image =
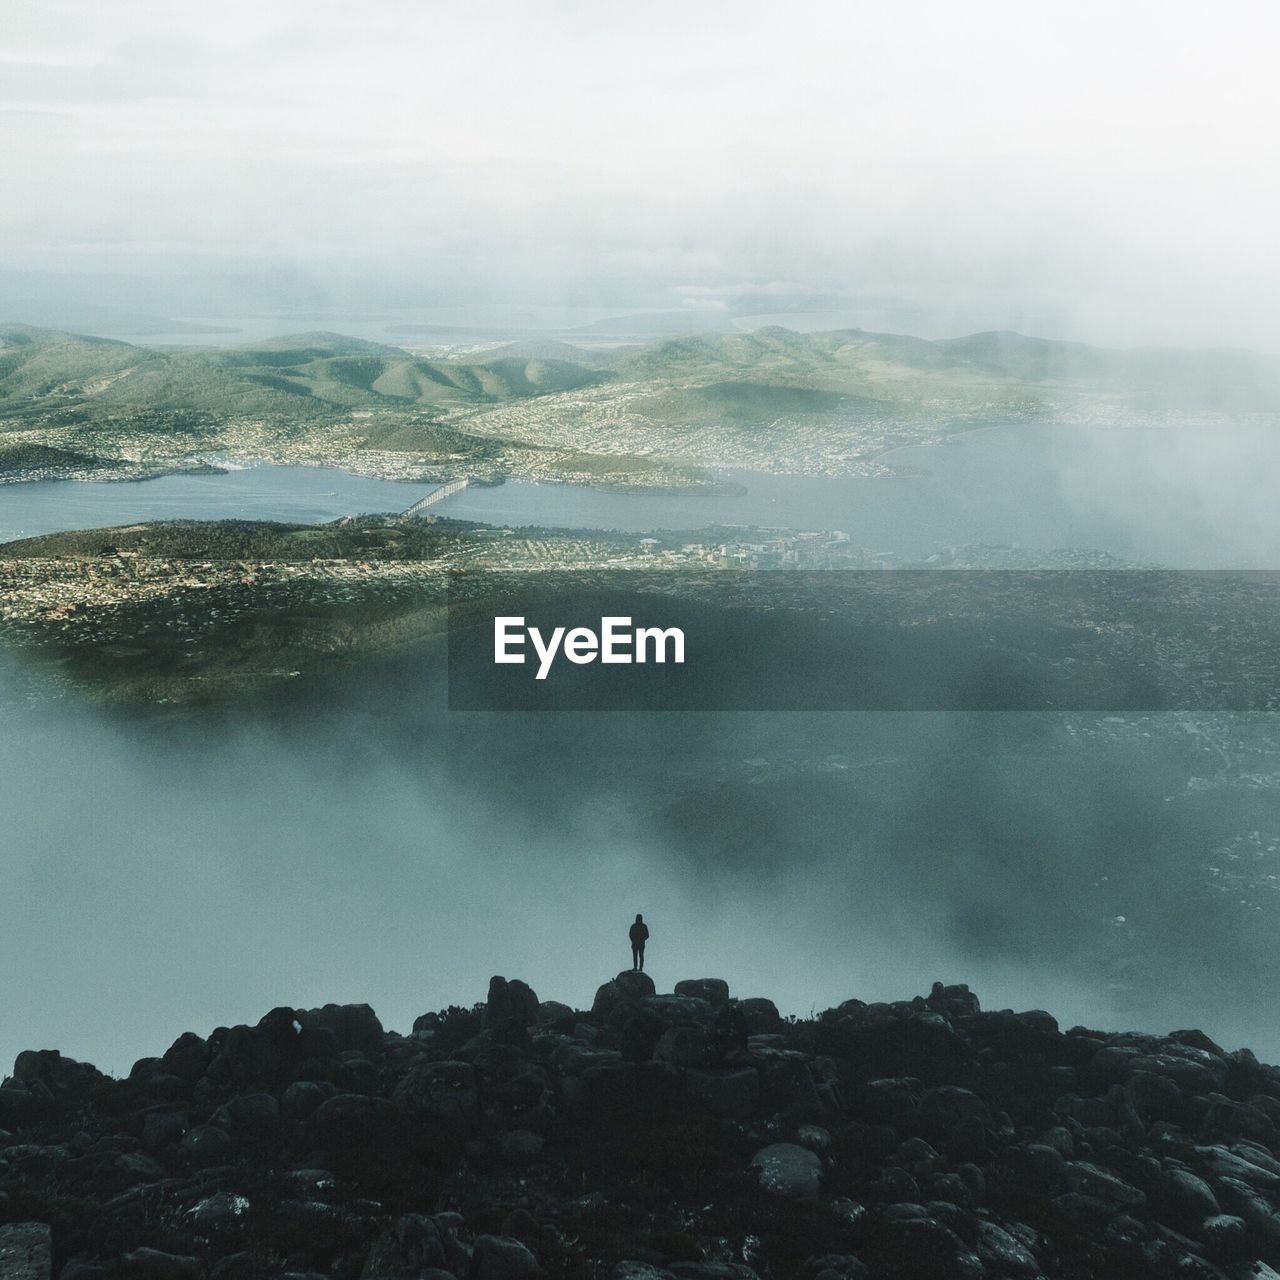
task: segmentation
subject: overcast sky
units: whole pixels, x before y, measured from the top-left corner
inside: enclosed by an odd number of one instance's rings
[[[538,299],[613,308],[722,305],[740,311],[796,310],[796,305],[917,308],[923,329],[983,319],[1104,341],[1244,343],[1280,351],[1280,314],[1273,304],[1280,249],[1279,80],[1272,65],[1280,21],[1269,3],[938,2],[581,1],[265,0],[0,0],[0,265],[15,299],[59,273],[63,302],[107,269],[130,273],[147,305],[199,307],[197,280],[234,313],[238,283],[266,271],[292,273],[336,306],[431,306],[466,299]],[[246,284],[245,310],[261,301]]]

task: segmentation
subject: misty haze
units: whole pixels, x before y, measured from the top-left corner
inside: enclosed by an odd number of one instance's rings
[[[1280,765],[1280,725],[1269,682],[1280,648],[1269,581],[1280,540],[1280,351],[1275,18],[1261,5],[923,5],[482,3],[463,5],[45,0],[0,22],[0,1062],[0,1276],[20,1255],[32,1280],[786,1280],[1077,1280],[1085,1276],[1267,1280],[1280,1263]],[[643,590],[637,625],[688,617],[718,642],[705,711],[614,710],[599,663],[573,701],[466,701],[488,687],[494,618],[512,582],[550,612]],[[837,711],[865,673],[848,655],[875,655],[896,696],[855,704],[939,709]],[[629,927],[649,928],[641,973]]]

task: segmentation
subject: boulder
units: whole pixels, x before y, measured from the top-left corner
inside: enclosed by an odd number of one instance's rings
[[[753,1114],[760,1102],[760,1078],[755,1068],[745,1067],[740,1069],[719,1071],[689,1070],[685,1076],[686,1092],[715,1116],[728,1119],[747,1119]]]
[[[295,1081],[284,1090],[281,1096],[281,1111],[287,1119],[304,1119],[312,1114],[333,1091],[333,1086],[326,1087],[314,1081]]]
[[[396,1087],[391,1100],[405,1113],[425,1117],[447,1127],[466,1131],[478,1124],[480,1115],[479,1095],[475,1070],[471,1064],[459,1060],[418,1064],[408,1072]]]
[[[503,1132],[501,1139],[501,1150],[504,1158],[517,1162],[535,1159],[540,1154],[545,1144],[545,1139],[539,1134],[527,1129],[519,1128]]]
[[[44,1222],[15,1222],[0,1226],[0,1276],[7,1280],[48,1280],[52,1264],[50,1227]]]
[[[674,990],[677,995],[688,996],[703,1000],[715,1008],[723,1007],[729,1003],[729,984],[721,978],[704,978],[702,979],[687,979],[676,983]]]
[[[623,1058],[628,1061],[638,1063],[648,1062],[653,1056],[667,1026],[664,1020],[643,1008],[637,1009],[622,1007],[615,1015],[622,1023],[618,1036],[619,1049]]]
[[[24,1086],[42,1085],[55,1094],[78,1091],[106,1079],[95,1066],[64,1057],[58,1050],[29,1050],[18,1054],[15,1060],[12,1077],[13,1081]]]
[[[508,980],[500,976],[494,976],[490,981],[488,993],[484,1009],[484,1024],[486,1028],[494,1028],[510,1021],[525,1027],[533,1026],[539,1021],[540,1003],[534,991],[525,983],[518,979]]]
[[[1188,1233],[1206,1218],[1221,1213],[1218,1200],[1208,1183],[1188,1170],[1172,1166],[1163,1172],[1156,1190],[1157,1207],[1161,1210],[1163,1220]]]
[[[187,1211],[186,1216],[202,1230],[220,1229],[240,1218],[248,1211],[250,1203],[245,1197],[225,1191],[220,1191],[199,1201]]]
[[[1076,1160],[1066,1162],[1064,1173],[1067,1184],[1072,1192],[1098,1200],[1117,1208],[1140,1209],[1145,1206],[1147,1198],[1144,1192],[1126,1182],[1115,1174],[1093,1163]]]
[[[1199,1130],[1200,1137],[1212,1141],[1228,1141],[1241,1138],[1255,1142],[1267,1147],[1274,1147],[1277,1143],[1276,1126],[1265,1112],[1256,1106],[1219,1096],[1213,1098],[1200,1123]]]
[[[179,1142],[190,1126],[186,1115],[182,1112],[169,1109],[159,1109],[146,1113],[143,1118],[142,1131],[142,1144],[149,1150],[154,1152]]]
[[[715,1054],[722,1061],[748,1052],[750,1036],[750,1025],[747,1017],[739,1005],[725,1005],[719,1009],[715,1016],[712,1026],[712,1036]]]
[[[650,1014],[659,1018],[665,1025],[688,1024],[704,1025],[709,1023],[713,1014],[712,1006],[701,998],[685,995],[671,994],[647,996],[640,1001],[641,1007]]]
[[[438,1269],[438,1274],[447,1274],[448,1255],[439,1225],[431,1217],[410,1213],[399,1218],[393,1226],[383,1231],[371,1246],[361,1273],[361,1280],[396,1280],[408,1276],[420,1277]]]
[[[151,1248],[139,1248],[121,1255],[121,1273],[130,1280],[202,1280],[205,1271],[199,1259],[193,1256],[175,1254]]]
[[[1035,1278],[1040,1275],[1041,1269],[1034,1255],[1014,1234],[994,1222],[980,1220],[977,1224],[976,1252],[986,1267],[999,1276]]]
[[[39,1109],[39,1102],[28,1090],[14,1087],[0,1087],[0,1128],[9,1129],[16,1129],[34,1119]]]
[[[594,1017],[607,1018],[621,1006],[639,1003],[643,998],[656,995],[656,988],[651,978],[643,972],[628,970],[620,973],[613,979],[598,988],[593,1003],[591,1012]]]
[[[681,1070],[690,1069],[708,1068],[713,1064],[715,1056],[711,1037],[702,1028],[690,1026],[673,1026],[664,1031],[653,1050],[653,1058]]]
[[[468,1280],[522,1280],[542,1274],[537,1259],[527,1246],[512,1237],[492,1235],[482,1235],[474,1243]]]
[[[1216,1254],[1223,1255],[1237,1252],[1244,1241],[1248,1227],[1243,1218],[1238,1218],[1229,1213],[1216,1213],[1204,1219],[1197,1234]]]
[[[746,1120],[760,1104],[760,1075],[750,1066],[730,1071],[685,1071],[685,1088],[690,1097],[701,1103],[713,1116],[720,1116],[725,1120]]]
[[[571,1028],[576,1016],[574,1011],[569,1005],[552,1000],[540,1002],[538,1010],[538,1022],[542,1024],[563,1024]]]
[[[188,1032],[178,1037],[160,1059],[164,1070],[189,1084],[193,1084],[206,1072],[212,1057],[213,1050],[207,1042],[196,1034]]]
[[[328,1031],[338,1051],[356,1051],[377,1056],[383,1052],[385,1035],[381,1022],[368,1004],[329,1004],[317,1009],[298,1011],[297,1020],[301,1028]]]
[[[338,1093],[321,1104],[307,1121],[307,1133],[310,1140],[321,1146],[342,1146],[358,1143],[376,1143],[380,1136],[393,1129],[397,1118],[396,1108],[385,1099],[373,1098],[360,1094]]]
[[[814,1152],[795,1144],[776,1142],[757,1152],[750,1162],[752,1168],[758,1170],[760,1185],[771,1194],[786,1199],[816,1199],[819,1193],[822,1169],[821,1160]]]
[[[281,1122],[280,1106],[273,1095],[257,1092],[233,1099],[217,1110],[210,1122],[231,1132],[259,1138],[269,1137],[279,1131]]]
[[[235,1145],[230,1135],[223,1129],[214,1125],[203,1125],[191,1128],[182,1136],[181,1146],[189,1155],[193,1164],[197,1166],[212,1166],[222,1163],[230,1157]]]
[[[783,1024],[779,1011],[773,1001],[765,998],[756,997],[737,1000],[735,1005],[745,1017],[750,1034],[770,1033],[779,1030]]]

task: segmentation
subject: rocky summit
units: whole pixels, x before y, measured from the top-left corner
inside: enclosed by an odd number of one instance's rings
[[[485,1003],[422,1015],[407,1036],[386,1030],[368,1005],[272,1010],[257,1023],[185,1035],[117,1081],[51,1050],[20,1053],[0,1094],[0,1271],[73,1280],[379,1280],[514,1280],[536,1276],[626,1280],[748,1280],[752,1277],[865,1280],[1085,1277],[1262,1280],[1280,1266],[1280,1071],[1191,1030],[1159,1035],[1062,1029],[1048,1012],[983,1011],[968,987],[935,985],[929,996],[885,1004],[852,999],[809,1020],[783,1019],[767,998],[735,998],[722,979],[685,980],[661,995],[646,974],[625,972],[601,986],[589,1012],[539,998],[525,982],[493,978]]]

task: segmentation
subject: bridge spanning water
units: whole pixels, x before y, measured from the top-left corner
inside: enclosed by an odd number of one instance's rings
[[[402,513],[402,517],[411,517],[417,515],[450,496],[467,488],[469,484],[469,478],[463,478],[446,483],[413,504]]]

